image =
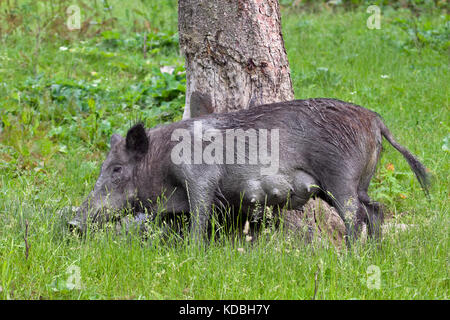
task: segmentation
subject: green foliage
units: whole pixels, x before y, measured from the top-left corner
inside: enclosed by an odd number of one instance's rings
[[[313,0],[280,0],[280,5],[290,8],[297,7],[308,9],[312,8],[317,9],[326,9],[342,7],[346,9],[352,9],[374,5],[386,7],[390,7],[395,9],[406,8],[418,13],[428,12],[441,9],[448,9],[448,3],[444,0],[405,0],[401,1],[383,0],[319,0],[321,1]]]
[[[318,67],[313,71],[307,74],[299,74],[299,76],[296,80],[300,82],[304,86],[313,86],[318,85],[322,87],[329,86],[337,86],[341,83],[342,77],[338,74],[331,71],[325,67]]]
[[[410,171],[401,172],[397,171],[392,163],[388,163],[386,166],[382,166],[377,175],[372,182],[373,197],[386,204],[393,207],[395,203],[407,198],[409,194],[406,182],[404,178],[409,178],[410,182],[415,179],[414,174]]]
[[[436,50],[444,52],[450,50],[450,19],[448,15],[446,16],[441,16],[442,22],[442,23],[436,26],[430,20],[423,17],[413,18],[400,17],[392,21],[396,24],[408,35],[408,39],[400,44],[405,50],[409,51],[415,49],[420,49],[428,46]]]

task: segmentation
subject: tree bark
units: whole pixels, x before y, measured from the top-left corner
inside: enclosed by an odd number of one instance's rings
[[[180,48],[186,59],[186,104],[183,118],[190,118],[190,101],[192,92],[197,91],[210,94],[212,106],[215,112],[229,112],[267,103],[290,100],[294,98],[289,66],[281,30],[281,21],[278,0],[179,0],[178,9]]]

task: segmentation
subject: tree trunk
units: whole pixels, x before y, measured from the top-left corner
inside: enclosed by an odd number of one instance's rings
[[[277,0],[179,0],[178,9],[180,48],[186,59],[186,104],[183,118],[190,118],[190,101],[192,92],[197,91],[208,93],[215,112],[228,112],[263,104],[268,103],[290,100],[294,98],[289,66],[281,31],[280,9]]]

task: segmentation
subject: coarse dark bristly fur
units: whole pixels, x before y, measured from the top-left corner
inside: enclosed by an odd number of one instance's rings
[[[126,138],[120,138],[115,134],[111,139],[111,149],[104,163],[96,186],[80,209],[77,217],[72,224],[83,228],[88,216],[110,218],[108,212],[139,203],[151,211],[161,210],[174,213],[191,212],[191,233],[198,237],[205,233],[210,216],[210,209],[213,204],[220,206],[223,202],[246,211],[253,209],[255,201],[275,206],[285,206],[289,201],[289,208],[300,209],[312,195],[321,195],[336,209],[346,225],[348,239],[356,239],[363,223],[367,223],[370,235],[380,239],[383,213],[379,203],[370,200],[367,191],[381,153],[383,136],[404,156],[425,192],[428,195],[429,179],[426,168],[405,148],[396,142],[378,114],[360,106],[334,99],[317,98],[268,104],[227,114],[210,114],[148,130],[140,123],[133,126],[128,132]],[[228,129],[279,129],[279,169],[277,174],[272,176],[260,176],[261,165],[239,164],[174,164],[171,160],[171,151],[178,142],[172,140],[172,134],[177,128],[193,131],[194,121],[201,121],[205,128],[213,128],[224,133]],[[202,102],[201,110],[208,110],[207,99]],[[162,194],[166,197],[165,201],[157,203]],[[248,139],[246,145],[248,151]]]

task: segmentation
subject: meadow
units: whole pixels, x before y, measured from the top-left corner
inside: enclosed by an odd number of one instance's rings
[[[137,235],[126,236],[103,230],[82,238],[69,231],[59,211],[66,206],[79,206],[96,181],[112,133],[124,134],[136,119],[143,119],[147,127],[180,120],[183,112],[185,85],[184,60],[178,49],[176,1],[77,1],[81,14],[80,30],[69,31],[66,26],[68,1],[28,1],[0,2],[0,163],[0,299],[313,299],[449,299],[449,264],[450,82],[449,69],[450,19],[440,5],[424,5],[411,8],[382,5],[380,29],[368,29],[366,22],[370,15],[364,2],[350,7],[324,5],[297,7],[290,1],[281,1],[283,32],[296,98],[331,97],[358,104],[380,113],[398,141],[421,159],[434,177],[429,202],[402,156],[387,141],[370,188],[370,197],[385,204],[389,223],[409,225],[406,230],[387,234],[380,246],[359,243],[349,250],[295,243],[273,229],[264,230],[266,235],[253,244],[234,234],[201,248],[182,241],[170,246],[158,240],[142,242]]]

